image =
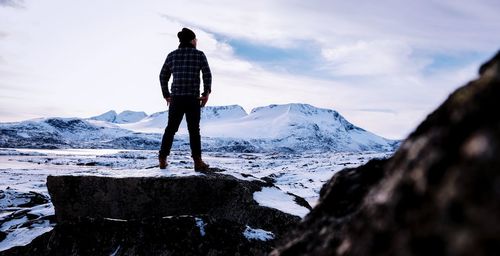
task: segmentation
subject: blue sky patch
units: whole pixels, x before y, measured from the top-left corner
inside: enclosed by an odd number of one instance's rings
[[[302,75],[318,75],[322,60],[320,47],[312,41],[298,41],[293,47],[283,48],[262,44],[260,44],[244,40],[231,39],[226,41],[233,49],[236,56],[242,59],[258,64],[264,68],[276,71],[292,73]]]
[[[461,52],[463,53],[447,54],[435,54],[431,56],[432,60],[430,64],[426,66],[424,70],[424,74],[429,74],[438,72],[442,72],[444,70],[450,70],[459,68],[464,67],[468,65],[473,64],[479,65],[491,57],[484,54],[485,53],[471,52]]]

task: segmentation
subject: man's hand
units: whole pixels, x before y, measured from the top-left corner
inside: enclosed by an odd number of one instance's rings
[[[206,96],[203,96],[199,98],[200,102],[200,106],[203,107],[205,106],[209,98],[209,97],[208,93]]]
[[[171,102],[171,97],[168,97],[164,99],[167,101],[167,106],[169,106]]]

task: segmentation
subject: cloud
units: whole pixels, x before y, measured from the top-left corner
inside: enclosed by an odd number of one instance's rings
[[[410,3],[402,1],[334,1],[320,0],[312,1],[290,0],[278,0],[274,1],[258,0],[247,2],[225,0],[215,2],[206,0],[193,2],[179,1],[173,0],[168,16],[180,20],[188,20],[192,24],[211,32],[241,39],[284,47],[291,47],[298,41],[309,39],[317,41],[324,45],[339,45],[356,42],[361,39],[366,41],[385,40],[410,42],[411,47],[437,50],[484,50],[498,47],[500,25],[496,17],[500,7],[497,1],[481,0],[472,2],[462,1],[415,1]]]
[[[5,6],[9,7],[22,8],[24,7],[24,1],[22,0],[0,0],[0,6]]]
[[[329,68],[331,73],[336,76],[362,76],[385,75],[399,75],[414,74],[420,72],[426,65],[430,63],[430,60],[420,59],[414,57],[412,48],[404,42],[396,41],[378,40],[380,41],[359,41],[354,44],[343,45],[333,48],[327,48],[323,49],[322,54],[327,61],[326,67]]]

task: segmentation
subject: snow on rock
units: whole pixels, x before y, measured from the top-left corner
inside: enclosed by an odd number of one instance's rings
[[[197,217],[195,218],[196,224],[196,225],[200,230],[200,234],[202,237],[206,235],[205,226],[207,225],[203,220],[203,219]]]
[[[54,216],[54,209],[47,196],[31,191],[27,193],[14,189],[8,187],[4,189],[0,186],[0,251],[6,250],[15,246],[20,246],[27,245],[35,238],[51,230],[53,226],[50,222],[50,216]]]
[[[43,234],[52,230],[54,228],[48,223],[50,222],[46,220],[36,224],[32,225],[29,227],[20,227],[24,222],[19,223],[12,232],[8,233],[6,237],[0,243],[0,252],[11,248],[17,246],[22,246],[27,245],[37,237]],[[2,225],[2,231],[4,231]]]
[[[253,196],[255,201],[259,202],[259,205],[268,207],[275,208],[286,213],[298,216],[302,218],[308,213],[309,213],[309,209],[299,205],[295,202],[295,198],[279,189],[274,187],[264,187],[261,191],[255,192]]]
[[[41,194],[33,191],[25,192],[21,192],[17,190],[8,187],[5,189],[0,190],[0,208],[2,211],[11,208],[27,207],[37,205],[42,203],[46,203],[49,201],[48,197]]]
[[[243,233],[244,236],[249,240],[256,240],[265,241],[272,240],[275,238],[273,233],[262,229],[256,229],[252,228],[247,225],[245,230]]]

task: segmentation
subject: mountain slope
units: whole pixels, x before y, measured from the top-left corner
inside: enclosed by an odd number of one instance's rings
[[[139,112],[127,110],[122,112],[118,115],[115,110],[111,110],[100,115],[89,118],[91,120],[104,121],[106,122],[122,124],[127,123],[131,123],[138,122],[148,116],[145,112]]]
[[[397,141],[389,140],[376,135],[352,124],[334,110],[317,108],[307,104],[287,104],[283,105],[272,105],[254,108],[249,115],[239,106],[207,107],[202,111],[201,130],[202,136],[213,138],[222,138],[248,141],[265,149],[278,148],[294,150],[317,150],[322,151],[326,150],[345,151],[391,151],[397,145]],[[138,132],[145,132],[162,133],[165,128],[168,118],[168,112],[158,112],[136,123],[119,125],[120,127]],[[188,134],[184,120],[179,129],[179,134]]]
[[[136,133],[132,131],[119,128],[106,122],[98,121],[86,120],[78,118],[42,118],[13,123],[0,123],[0,147],[11,148],[9,147],[28,148],[112,148],[135,149],[146,149],[157,146],[160,139],[158,135],[144,134]]]
[[[201,119],[202,133],[205,124],[214,123],[225,123],[247,116],[247,114],[241,106],[235,105],[231,105],[227,106],[209,106],[202,108]],[[135,123],[120,124],[119,127],[137,132],[163,133],[168,121],[168,111],[161,111],[153,114]],[[180,127],[179,132],[181,134],[187,134],[187,127],[184,119]],[[211,137],[210,135],[206,135]]]
[[[399,142],[383,138],[367,131],[350,123],[337,112],[333,110],[317,108],[306,104],[287,104],[283,105],[272,105],[256,108],[248,114],[238,105],[203,108],[201,126],[203,149],[214,151],[236,151],[241,152],[274,151],[296,152],[307,151],[347,151],[351,152],[370,151],[392,151],[397,147]],[[96,148],[157,149],[168,119],[168,112],[158,112],[134,122],[124,123],[118,123],[116,112],[112,111],[88,120],[76,118],[48,118],[31,120],[17,123],[0,123],[0,147],[24,147],[51,148],[55,147]],[[188,149],[187,129],[184,122],[180,127],[174,148]],[[131,116],[140,118],[142,112],[133,112]]]
[[[256,108],[247,116],[233,123],[227,124],[226,130],[221,127],[206,127],[208,133],[214,135],[224,135],[230,137],[234,137],[250,139],[266,139],[277,145],[294,149],[309,150],[359,151],[373,150],[378,151],[392,150],[395,141],[388,140],[369,132],[350,123],[337,112],[333,110],[317,108],[307,104],[287,104],[283,105],[272,105],[265,107]]]

